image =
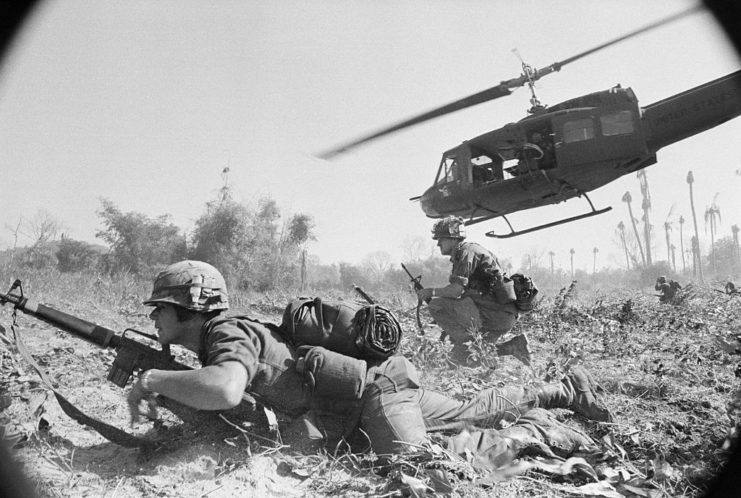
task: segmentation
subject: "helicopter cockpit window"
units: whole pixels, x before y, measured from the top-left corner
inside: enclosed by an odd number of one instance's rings
[[[460,178],[459,166],[455,157],[444,157],[442,161],[442,166],[439,178],[437,183],[441,184],[454,182],[459,180]]]
[[[589,140],[595,138],[595,129],[593,120],[590,118],[584,118],[570,121],[566,121],[563,126],[563,133],[564,141],[568,143]]]
[[[629,134],[633,133],[634,129],[632,112],[628,110],[624,110],[605,115],[600,117],[602,132],[603,136],[609,136]]]

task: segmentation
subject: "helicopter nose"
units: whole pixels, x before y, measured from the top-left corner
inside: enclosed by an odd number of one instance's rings
[[[425,214],[429,217],[438,217],[439,213],[433,208],[432,197],[430,194],[430,188],[419,198],[421,208]]]

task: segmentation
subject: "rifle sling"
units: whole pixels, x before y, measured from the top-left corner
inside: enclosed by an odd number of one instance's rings
[[[58,391],[54,388],[50,379],[33,358],[20,337],[20,331],[14,323],[11,327],[17,348],[21,355],[33,368],[39,376],[46,387],[52,391],[64,413],[79,423],[91,427],[108,440],[121,446],[129,448],[146,447],[155,445],[157,443],[128,433],[118,428],[103,422],[87,415],[77,408]]]

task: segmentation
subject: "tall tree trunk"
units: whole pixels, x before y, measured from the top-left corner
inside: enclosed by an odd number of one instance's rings
[[[639,170],[637,174],[640,184],[642,196],[642,204],[644,227],[644,239],[646,258],[646,264],[650,266],[652,263],[651,240],[651,227],[649,213],[651,206],[649,187],[645,170]]]
[[[687,176],[687,182],[689,186],[689,190],[694,229],[696,240],[696,247],[694,247],[695,257],[697,261],[697,273],[701,282],[704,282],[702,267],[699,239],[699,234],[697,226],[696,212],[694,204],[693,189],[694,178],[691,169]]]
[[[686,272],[685,251],[683,245],[683,225],[685,220],[681,215],[679,219],[680,231],[680,248],[682,259],[682,268],[684,274]]]
[[[570,250],[570,258],[571,278],[573,282],[574,276],[574,271],[573,260],[574,254],[575,252],[573,248],[571,249]]]
[[[631,207],[632,197],[629,192],[627,192],[623,195],[622,200],[627,203],[630,218],[634,231],[638,247],[641,255],[642,263],[645,268],[646,265],[646,259],[641,243],[639,234],[632,211],[632,205]]]
[[[627,247],[627,243],[625,235],[625,228],[622,221],[618,224],[618,228],[620,235],[621,241],[623,245],[624,250],[626,259],[626,266],[627,270],[630,270],[630,262],[629,255]]]

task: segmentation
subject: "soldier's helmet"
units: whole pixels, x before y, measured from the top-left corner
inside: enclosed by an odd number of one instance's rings
[[[657,283],[666,283],[667,281],[665,276],[659,276],[657,279]]]
[[[434,241],[443,238],[450,238],[465,239],[466,237],[464,222],[463,218],[456,216],[448,216],[436,222],[433,226],[432,233]]]
[[[225,280],[218,270],[211,265],[201,261],[185,260],[168,266],[155,277],[152,295],[143,304],[153,306],[159,303],[170,303],[193,311],[205,313],[216,310],[225,310],[229,308],[227,290]]]

